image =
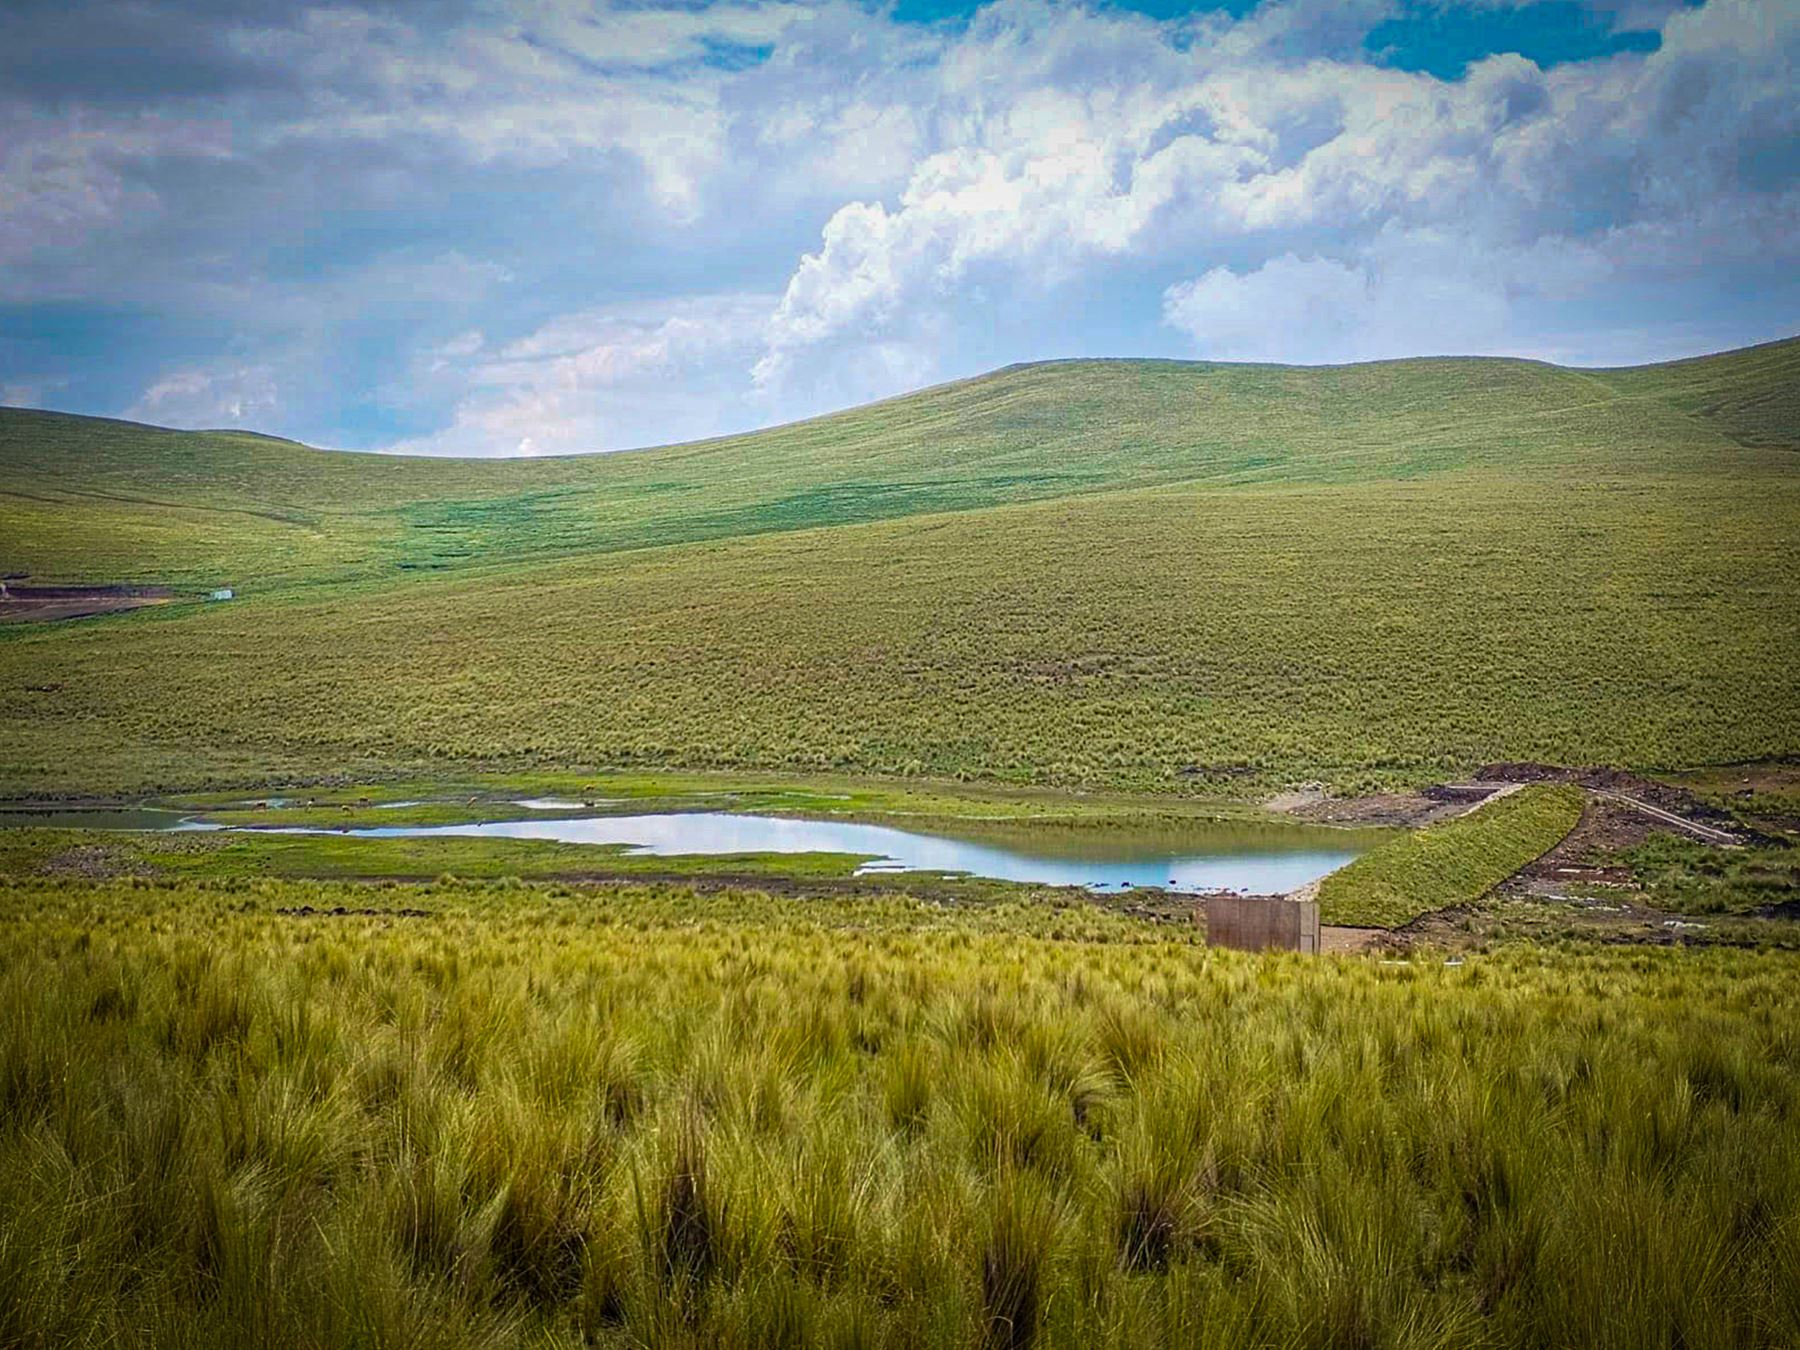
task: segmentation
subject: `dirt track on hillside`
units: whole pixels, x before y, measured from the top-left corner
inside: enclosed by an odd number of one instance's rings
[[[113,585],[23,585],[12,582],[0,582],[0,622],[42,622],[76,618],[162,604],[174,598],[174,591],[169,587]]]

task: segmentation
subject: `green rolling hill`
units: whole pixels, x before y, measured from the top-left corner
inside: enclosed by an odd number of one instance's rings
[[[727,439],[621,454],[529,460],[444,460],[337,454],[247,433],[191,433],[50,413],[0,409],[0,569],[49,579],[238,584],[247,589],[645,547],[989,506],[1176,482],[1222,486],[1405,479],[1484,466],[1509,472],[1680,467],[1740,445],[1792,448],[1800,441],[1800,341],[1692,361],[1620,371],[1576,371],[1516,360],[1416,360],[1325,368],[1086,360],[1023,366],[799,424]]]
[[[241,600],[0,629],[0,793],[119,790],[322,773],[634,764],[844,770],[1180,792],[1249,792],[1304,777],[1353,788],[1422,780],[1491,758],[1535,758],[1667,768],[1800,753],[1800,563],[1800,341],[1628,370],[1573,370],[1514,360],[1421,360],[1326,368],[1097,360],[1024,366],[764,433],[616,455],[494,462],[335,454],[245,433],[183,433],[46,413],[0,410],[0,571],[47,581],[236,587]]]

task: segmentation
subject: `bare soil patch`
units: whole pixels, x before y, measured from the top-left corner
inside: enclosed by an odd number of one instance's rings
[[[1693,770],[1670,776],[1681,786],[1691,788],[1712,802],[1722,802],[1767,835],[1800,839],[1800,760],[1770,760]]]
[[[126,876],[147,874],[148,870],[142,864],[114,849],[101,845],[79,845],[65,850],[47,860],[41,868],[46,874],[65,877],[98,880]]]
[[[1607,767],[1571,767],[1531,763],[1502,763],[1483,766],[1469,782],[1440,784],[1413,794],[1394,794],[1341,801],[1289,799],[1268,803],[1301,818],[1346,823],[1418,826],[1457,816],[1531,783],[1573,783],[1585,789],[1585,804],[1576,825],[1562,841],[1475,902],[1434,911],[1394,930],[1323,928],[1324,951],[1406,951],[1417,946],[1461,949],[1503,939],[1550,940],[1578,935],[1592,941],[1657,945],[1796,943],[1800,938],[1788,925],[1800,916],[1800,901],[1769,906],[1754,913],[1690,916],[1658,908],[1625,857],[1652,836],[1664,832],[1714,847],[1775,842],[1687,788]],[[1767,780],[1785,788],[1790,780],[1780,771],[1758,775],[1744,771],[1744,786],[1758,791]]]
[[[1428,913],[1369,944],[1378,949],[1423,946],[1459,949],[1505,939],[1550,940],[1574,936],[1605,943],[1659,946],[1795,944],[1800,938],[1790,924],[1800,917],[1800,903],[1771,906],[1756,913],[1691,915],[1665,910],[1649,902],[1649,895],[1623,856],[1657,833],[1683,834],[1671,821],[1645,812],[1623,798],[1652,801],[1670,814],[1709,822],[1722,818],[1742,838],[1754,834],[1680,789],[1609,770],[1550,770],[1532,781],[1574,781],[1590,789],[1578,824],[1557,846],[1503,882],[1481,900]],[[1488,766],[1486,775],[1546,766]]]
[[[1641,844],[1653,833],[1670,831],[1667,825],[1614,799],[1589,796],[1575,827],[1552,849],[1502,885],[1520,891],[1566,886],[1577,883],[1625,886],[1633,884],[1632,871],[1610,859]]]
[[[1483,767],[1477,776],[1484,781],[1519,783],[1552,782],[1571,782],[1595,792],[1620,794],[1700,824],[1730,831],[1737,828],[1737,823],[1731,815],[1686,789],[1611,767],[1569,767],[1527,762],[1491,764]]]
[[[434,916],[431,911],[415,908],[387,908],[334,906],[329,908],[315,908],[309,904],[296,907],[278,908],[275,913],[288,917],[369,917],[429,918]]]
[[[1434,798],[1423,792],[1376,794],[1353,798],[1331,798],[1316,794],[1295,792],[1283,794],[1265,803],[1267,807],[1303,821],[1331,824],[1415,828],[1435,823],[1462,813],[1474,803],[1470,800],[1451,801]]]
[[[0,622],[41,622],[70,619],[167,603],[176,595],[172,588],[159,586],[97,585],[26,585],[10,581],[0,581]]]
[[[1392,936],[1389,930],[1361,927],[1321,925],[1320,949],[1322,953],[1356,953],[1371,950]]]
[[[1414,792],[1375,794],[1352,798],[1332,798],[1319,789],[1303,788],[1281,794],[1263,803],[1266,808],[1304,821],[1342,825],[1418,828],[1437,824],[1464,814],[1489,801],[1517,790],[1523,783],[1485,780],[1433,785]]]
[[[1563,766],[1529,762],[1486,764],[1469,781],[1438,784],[1413,792],[1377,794],[1354,798],[1331,798],[1312,785],[1279,794],[1264,803],[1266,808],[1305,821],[1334,824],[1418,828],[1441,823],[1527,784],[1549,782],[1578,784],[1593,794],[1615,794],[1681,818],[1704,831],[1724,831],[1740,839],[1746,834],[1741,824],[1731,815],[1688,789],[1605,766]],[[1628,846],[1658,827],[1652,818],[1619,802],[1622,813],[1643,816],[1641,824],[1620,826],[1620,834],[1637,833],[1617,846]]]

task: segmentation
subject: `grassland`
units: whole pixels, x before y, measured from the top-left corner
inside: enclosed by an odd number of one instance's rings
[[[0,1338],[12,1345],[910,1345],[1777,1346],[1800,1337],[1792,1270],[1800,1255],[1800,1023],[1794,954],[1509,949],[1452,966],[1236,956],[1085,906],[925,905],[904,898],[780,902],[756,894],[558,887],[70,884],[13,880],[0,887]]]
[[[240,433],[186,433],[63,415],[0,410],[0,574],[30,572],[42,580],[155,582],[258,592],[358,578],[402,579],[423,572],[517,565],[550,558],[952,511],[1179,482],[1227,486],[1403,480],[1481,466],[1513,473],[1587,465],[1652,469],[1720,454],[1744,442],[1792,450],[1800,440],[1790,390],[1800,378],[1800,344],[1786,342],[1689,363],[1612,372],[1577,371],[1512,360],[1429,360],[1318,368],[1142,361],[1066,362],[1024,366],[773,431],[629,454],[527,461],[431,460],[325,454],[291,442]]]
[[[1396,927],[1429,912],[1473,901],[1555,846],[1575,825],[1582,811],[1582,792],[1571,785],[1542,785],[1523,789],[1444,824],[1411,832],[1359,857],[1322,880],[1318,895],[1323,923]]]
[[[1742,913],[1787,908],[1789,918],[1800,918],[1800,851],[1792,843],[1727,850],[1714,849],[1667,834],[1656,835],[1631,852],[1628,859],[1653,904],[1668,910],[1694,914]]]
[[[1800,560],[1787,545],[1800,512],[1800,456],[1742,450],[1757,474],[1479,476],[1308,489],[1177,488],[606,556],[477,577],[294,593],[175,614],[138,614],[0,635],[0,775],[11,793],[180,788],[343,773],[369,777],[632,764],[914,776],[1170,793],[1247,791],[1313,777],[1347,791],[1445,776],[1499,758],[1671,768],[1800,752]]]
[[[145,833],[101,830],[12,828],[0,832],[0,871],[54,875],[131,875],[218,880],[268,877],[364,881],[458,879],[492,881],[613,878],[753,878],[763,883],[847,881],[865,859],[846,854],[818,853],[653,856],[632,854],[621,847],[536,840],[457,837],[440,838],[350,837],[337,834],[217,833]],[[900,878],[872,877],[858,885],[870,890],[899,885]]]
[[[1256,957],[1206,950],[1196,930],[1063,893],[892,876],[848,885],[849,857],[674,860],[518,841],[119,835],[0,830],[0,1346],[898,1346],[1771,1347],[1800,1342],[1800,959],[1787,924],[1737,917],[1700,929],[1706,948],[1607,950],[1575,910],[1534,907],[1534,944],[1499,941],[1484,909],[1457,966],[1419,946],[1405,959]],[[1307,779],[1347,792],[1441,779],[1495,759],[1667,769],[1761,822],[1785,819],[1790,776],[1742,762],[1800,757],[1800,342],[1671,366],[1583,372],[1513,361],[1414,361],[1324,370],[1111,361],[1027,367],[755,436],[600,458],[498,463],[340,457],[269,439],[0,412],[0,569],[50,580],[237,587],[241,600],[0,629],[0,797],[172,793],[238,823],[428,823],[525,795],[862,816],[1040,838],[1047,825],[1112,835],[1251,810],[1238,800]],[[1542,786],[1371,854],[1324,886],[1327,921],[1392,924],[1477,895],[1563,835],[1575,789]],[[1685,909],[1756,910],[1794,887],[1790,849],[1719,852],[1654,841],[1634,855],[1652,896]],[[243,806],[286,783],[312,805]]]
[[[238,586],[244,600],[0,631],[0,793],[169,790],[295,778],[420,776],[641,765],[933,778],[1174,794],[1245,794],[1308,777],[1347,791],[1428,780],[1488,759],[1531,758],[1670,769],[1800,753],[1800,564],[1789,545],[1800,514],[1800,431],[1788,416],[1800,342],[1669,367],[1582,373],[1517,361],[1405,362],[1324,370],[1120,362],[1032,366],[753,437],[624,455],[539,462],[426,462],[327,454],[259,437],[174,433],[41,415],[0,414],[0,563],[48,577]]]
[[[561,814],[596,815],[683,811],[733,811],[801,817],[879,820],[903,827],[961,829],[1084,831],[1156,830],[1223,821],[1268,824],[1268,814],[1251,805],[1123,793],[1083,793],[954,782],[912,782],[830,774],[754,774],[723,772],[603,771],[578,774],[534,771],[513,775],[475,775],[366,783],[355,782],[258,792],[224,791],[176,793],[160,800],[162,805],[223,824],[368,825],[435,824],[519,817],[521,799],[571,803]]]

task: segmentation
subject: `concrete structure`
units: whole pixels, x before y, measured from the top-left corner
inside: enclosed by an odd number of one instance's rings
[[[1321,950],[1319,905],[1316,900],[1294,900],[1283,897],[1218,896],[1205,899],[1196,911],[1196,921],[1205,923],[1208,945],[1253,951],[1291,950],[1315,954]]]

